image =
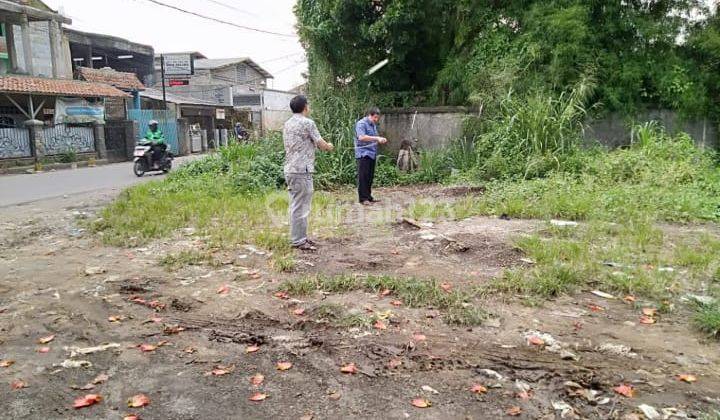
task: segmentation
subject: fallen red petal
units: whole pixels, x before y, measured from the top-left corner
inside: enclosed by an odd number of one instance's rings
[[[293,311],[293,313],[294,315],[299,316],[303,316],[305,313],[305,309],[303,308],[298,308]]]
[[[651,325],[656,323],[656,319],[649,316],[643,315],[640,318],[639,322],[642,324]]]
[[[129,400],[128,401],[128,407],[135,408],[143,407],[149,405],[150,403],[150,398],[143,394],[139,394],[134,396]]]
[[[291,369],[293,365],[291,362],[278,362],[276,368],[277,366],[277,370],[284,371]]]
[[[539,346],[544,346],[545,344],[544,340],[537,336],[532,336],[528,338],[528,343],[532,345]]]
[[[51,347],[42,347],[37,349],[37,352],[40,353],[44,354],[45,353],[49,353],[51,349],[49,348]]]
[[[385,330],[387,329],[387,325],[381,320],[377,320],[374,325],[374,328],[380,330]]]
[[[22,389],[27,387],[27,386],[25,382],[21,380],[13,380],[15,381],[11,382],[11,387],[13,390],[17,390]]]
[[[486,393],[488,391],[486,387],[482,385],[478,384],[476,384],[471,388],[471,392],[478,394]]]
[[[355,374],[359,371],[358,370],[355,364],[355,363],[351,363],[349,364],[344,366],[339,370],[343,373],[348,374]]]
[[[682,375],[678,375],[678,379],[681,381],[688,383],[696,382],[697,381],[697,377],[695,375],[689,374],[680,374]]]
[[[142,344],[138,346],[141,351],[144,352],[152,352],[156,350],[157,348],[157,346],[156,345],[146,344]]]
[[[97,394],[89,394],[82,397],[78,398],[74,401],[73,407],[77,409],[94,405],[102,400],[101,396]]]
[[[633,398],[635,392],[634,389],[631,385],[622,384],[612,389],[616,392],[616,393],[624,396],[628,398]]]
[[[268,397],[267,394],[261,393],[254,393],[250,398],[249,397],[250,401],[258,402],[263,401]]]
[[[218,289],[217,294],[228,294],[230,291],[230,289],[228,285],[224,285]]]
[[[250,383],[253,385],[258,386],[262,384],[264,380],[264,375],[263,375],[259,373],[256,374],[250,378]]]
[[[520,407],[516,406],[509,408],[506,412],[507,415],[510,416],[518,416],[522,413],[522,409]]]
[[[416,407],[419,408],[427,408],[432,406],[432,403],[428,400],[424,398],[417,398],[413,400],[412,400],[411,404]]]

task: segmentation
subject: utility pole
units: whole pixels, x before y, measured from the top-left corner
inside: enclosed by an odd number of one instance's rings
[[[167,109],[166,92],[165,66],[164,54],[161,54],[161,71],[162,85],[163,99],[163,103],[164,111],[168,110]]]

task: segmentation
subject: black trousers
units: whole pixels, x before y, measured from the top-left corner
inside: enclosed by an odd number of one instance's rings
[[[152,155],[153,164],[159,162],[163,157],[164,156],[167,149],[167,145],[165,144],[154,144],[156,145],[152,145],[152,149],[153,157]]]
[[[374,180],[376,160],[369,157],[364,157],[357,159],[358,169],[358,194],[360,203],[367,201],[373,201],[374,199],[372,195],[372,185]]]

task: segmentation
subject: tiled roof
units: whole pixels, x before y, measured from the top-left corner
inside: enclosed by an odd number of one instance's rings
[[[144,90],[145,86],[140,81],[134,73],[119,72],[109,68],[97,69],[93,69],[85,67],[80,67],[78,70],[79,78],[86,81],[108,84],[122,90]]]
[[[131,96],[113,87],[106,84],[72,80],[52,79],[46,78],[19,76],[0,76],[0,92],[7,93],[17,93],[56,96],[91,97],[125,97]]]

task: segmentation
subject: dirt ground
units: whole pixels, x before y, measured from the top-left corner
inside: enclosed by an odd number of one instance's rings
[[[695,332],[682,309],[652,325],[639,324],[640,306],[584,293],[547,302],[541,307],[527,307],[514,296],[490,297],[479,303],[492,315],[481,327],[465,328],[447,326],[436,308],[410,308],[392,305],[393,297],[363,292],[275,297],[280,282],[313,274],[381,274],[433,278],[460,289],[482,284],[509,267],[525,264],[511,239],[539,228],[541,222],[484,218],[438,223],[418,229],[404,224],[381,224],[355,218],[350,210],[345,220],[347,234],[337,238],[320,238],[320,253],[297,255],[297,269],[289,274],[273,271],[268,254],[249,245],[217,256],[222,265],[196,265],[169,270],[158,263],[165,254],[202,247],[204,241],[190,229],[140,248],[115,248],[102,245],[100,238],[82,230],[82,220],[91,216],[113,197],[93,195],[0,209],[0,360],[15,362],[0,369],[0,406],[6,418],[97,418],[120,419],[133,413],[144,419],[357,418],[487,419],[519,414],[517,418],[652,418],[654,413],[637,408],[644,404],[657,410],[659,418],[694,418],[720,406],[720,346]],[[315,317],[318,308],[331,303],[340,304],[349,314],[392,313],[387,329],[336,327]],[[407,205],[417,194],[450,201],[460,191],[394,189],[383,191],[384,204],[373,212]],[[87,394],[100,394],[104,400],[90,407],[74,410],[73,400]],[[129,409],[127,400],[138,393],[149,396],[149,406]],[[622,384],[632,385],[635,395],[630,399],[612,390]],[[433,406],[419,409],[410,403],[417,398],[427,399]],[[350,363],[357,365],[357,374],[342,374],[340,369]],[[253,385],[249,379],[258,372],[265,376],[261,385]],[[678,380],[680,374],[696,375],[694,384]],[[290,370],[278,371],[277,362],[292,362]],[[542,337],[546,346],[529,344],[533,336]],[[256,403],[248,399],[257,392],[268,396]],[[105,344],[112,346],[95,352],[82,349]],[[487,392],[470,392],[476,383],[487,388]],[[158,346],[152,351],[141,351],[141,343]],[[19,379],[26,387],[14,390],[10,384]],[[54,340],[41,345],[37,340],[54,335]]]

